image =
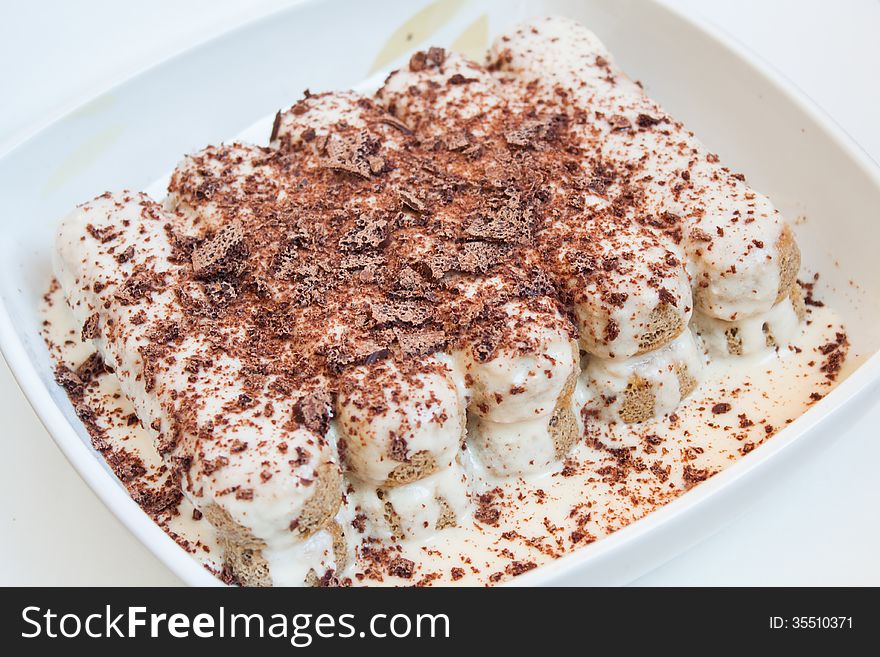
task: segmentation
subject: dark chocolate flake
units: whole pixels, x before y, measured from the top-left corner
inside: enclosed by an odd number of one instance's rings
[[[83,382],[76,373],[64,365],[59,365],[55,371],[55,382],[59,385],[72,397],[74,397],[82,394]]]
[[[437,330],[409,330],[395,329],[395,335],[401,350],[405,356],[411,357],[415,357],[427,355],[443,349],[445,347],[447,340],[445,333]]]
[[[280,109],[276,114],[274,119],[269,141],[271,142],[275,141],[278,137],[282,121],[282,114]]]
[[[225,274],[237,273],[239,263],[247,254],[245,243],[245,233],[243,225],[237,221],[233,221],[224,225],[210,238],[195,248],[192,255],[193,272],[197,278],[206,279]]]
[[[483,242],[468,242],[463,244],[457,258],[453,268],[464,272],[486,274],[504,260],[505,250],[499,246]]]
[[[613,131],[624,130],[630,129],[632,125],[630,120],[624,116],[617,114],[611,116],[607,119],[609,124],[611,125]]]
[[[125,250],[119,253],[116,257],[116,259],[119,264],[123,264],[127,262],[133,258],[135,251],[134,245],[129,245]]]
[[[447,82],[451,85],[461,85],[468,84],[479,80],[476,78],[470,78],[463,75],[459,73],[456,73],[449,78]]]
[[[159,288],[163,281],[163,276],[148,270],[142,266],[137,266],[131,274],[119,288],[114,292],[114,297],[123,305],[133,305],[139,303],[141,300],[150,298],[151,292]]]
[[[380,172],[384,166],[384,161],[375,154],[376,143],[366,131],[362,131],[353,136],[334,134],[330,135],[326,145],[326,157],[323,162],[327,168],[356,175],[365,178],[370,178],[371,174]]]
[[[399,190],[398,193],[404,207],[408,208],[414,212],[421,213],[425,211],[426,205],[420,198],[413,193],[405,190]]]
[[[409,579],[413,577],[415,570],[415,563],[411,560],[401,557],[395,557],[389,562],[388,571],[390,575],[404,579]]]
[[[83,341],[91,340],[100,337],[99,320],[99,315],[96,313],[91,314],[83,324],[81,335]]]
[[[307,429],[320,436],[325,436],[329,428],[331,413],[332,398],[329,392],[325,390],[319,390],[305,395],[298,400],[294,407],[294,418]]]
[[[106,243],[116,238],[119,234],[116,230],[114,226],[95,227],[93,224],[86,224],[86,231],[95,239],[102,243]]]
[[[411,135],[412,131],[406,124],[395,117],[389,114],[384,116],[380,119],[380,122],[388,125],[396,129],[406,135]]]
[[[76,369],[76,375],[83,385],[87,384],[98,377],[108,372],[108,369],[100,353],[94,351],[90,356],[83,361]]]
[[[378,248],[387,238],[389,225],[385,219],[362,216],[357,218],[354,227],[342,236],[339,242],[339,246],[342,251],[360,251]]]
[[[416,326],[424,324],[433,317],[433,307],[428,303],[415,300],[398,300],[390,303],[379,302],[371,304],[370,311],[373,319],[378,325],[401,323]]]
[[[458,130],[447,133],[444,137],[443,141],[447,149],[451,151],[459,151],[465,149],[472,143],[468,133],[463,130]]]

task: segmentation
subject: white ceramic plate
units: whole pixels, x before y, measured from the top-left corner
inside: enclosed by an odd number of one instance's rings
[[[0,345],[18,381],[45,426],[82,477],[123,523],[181,579],[196,586],[219,583],[140,511],[94,449],[63,392],[54,384],[50,359],[39,335],[39,303],[51,275],[50,251],[55,222],[73,206],[108,189],[145,188],[171,170],[182,154],[238,134],[247,126],[296,100],[303,90],[345,89],[405,61],[409,51],[429,43],[477,54],[496,33],[529,16],[552,13],[572,16],[598,33],[626,71],[645,82],[649,92],[733,167],[747,172],[753,185],[769,194],[788,218],[807,217],[796,229],[807,269],[822,272],[820,295],[845,319],[852,348],[839,387],[771,440],[698,487],[640,521],[596,543],[515,579],[515,584],[621,584],[639,576],[712,533],[771,489],[777,474],[795,467],[822,443],[840,434],[880,390],[880,238],[870,223],[880,205],[880,173],[874,163],[804,97],[755,58],[710,29],[656,3],[614,0],[522,2],[439,0],[433,2],[385,1],[380,8],[353,0],[306,2],[241,28],[162,63],[98,97],[0,157],[0,199],[4,208],[0,248]]]

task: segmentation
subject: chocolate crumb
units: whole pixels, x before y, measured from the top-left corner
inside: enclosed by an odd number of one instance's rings
[[[392,559],[388,566],[388,571],[390,575],[405,579],[411,579],[415,570],[415,565],[413,561],[402,557]]]

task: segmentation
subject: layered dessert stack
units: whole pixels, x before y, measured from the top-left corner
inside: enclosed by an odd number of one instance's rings
[[[639,423],[673,411],[698,383],[705,357],[743,355],[789,341],[804,313],[795,279],[800,259],[792,234],[767,198],[752,190],[619,71],[595,36],[575,23],[553,17],[521,27],[497,40],[486,68],[436,48],[414,55],[407,68],[393,73],[373,99],[350,92],[309,95],[276,118],[268,147],[235,143],[191,154],[174,171],[163,206],[135,192],[108,193],[78,208],[59,226],[56,271],[69,304],[153,435],[165,462],[179,472],[184,493],[219,531],[230,569],[242,584],[329,584],[356,556],[354,547],[364,535],[378,541],[420,540],[467,520],[475,480],[525,476],[557,467],[592,423]]]

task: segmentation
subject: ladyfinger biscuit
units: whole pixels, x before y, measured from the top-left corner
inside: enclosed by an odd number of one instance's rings
[[[482,465],[495,476],[504,477],[519,476],[544,470],[563,460],[582,435],[574,411],[572,398],[577,380],[577,369],[569,377],[551,413],[513,422],[499,422],[490,420],[476,414],[471,414],[468,426],[468,445],[477,455]]]
[[[576,227],[559,236],[555,250],[561,284],[570,296],[579,331],[579,345],[585,351],[600,358],[625,359],[663,347],[684,331],[691,317],[692,307],[691,291],[682,253],[668,237],[650,227],[604,215],[596,215],[585,228]]]
[[[692,392],[698,382],[702,369],[702,355],[689,329],[667,346],[640,356],[623,361],[589,358],[584,374],[590,388],[591,397],[585,405],[588,410],[596,413],[610,421],[620,421],[628,424],[642,422],[675,410],[681,400]]]
[[[391,487],[410,483],[450,467],[464,439],[465,409],[449,368],[437,357],[430,357],[421,362],[396,363],[393,359],[355,368],[344,374],[340,381],[336,410],[338,421],[340,453],[347,471],[359,480],[377,487]]]
[[[456,462],[447,468],[436,472],[414,482],[392,487],[376,487],[356,480],[352,480],[348,495],[348,506],[356,519],[355,524],[358,532],[371,537],[387,540],[426,539],[439,530],[460,525],[465,519],[470,510],[468,478],[462,466]]]
[[[501,308],[507,319],[508,331],[503,342],[486,354],[485,343],[470,345],[458,353],[459,370],[463,375],[469,398],[469,411],[491,422],[514,423],[550,415],[556,407],[573,374],[578,370],[579,358],[570,323],[562,317],[548,299],[540,305],[530,307],[521,301],[510,301]]]
[[[241,338],[242,328],[230,317],[207,332],[203,327],[206,315],[216,311],[206,294],[204,283],[193,276],[193,260],[181,257],[169,229],[170,217],[145,195],[122,192],[104,195],[80,207],[60,223],[56,243],[56,274],[75,317],[83,324],[105,362],[112,366],[126,396],[132,401],[139,417],[155,436],[155,445],[168,466],[180,473],[183,492],[198,509],[217,507],[248,535],[251,543],[263,541],[272,554],[294,548],[322,528],[335,514],[341,502],[341,482],[334,452],[319,417],[307,422],[298,421],[296,411],[308,389],[304,382],[295,395],[275,395],[266,377],[252,377],[250,369],[260,366],[260,356],[250,353]],[[242,256],[236,236],[225,239],[223,267]],[[334,566],[316,557],[308,566],[322,572]],[[222,245],[209,244],[215,255]],[[288,583],[303,584],[301,577]]]
[[[726,321],[699,314],[694,317],[693,328],[711,353],[717,355],[743,356],[758,353],[767,348],[781,348],[789,345],[799,333],[799,329],[806,316],[806,310],[800,286],[795,281],[786,296],[763,315],[741,319],[736,321]]]
[[[185,226],[192,235],[214,230],[234,219],[252,222],[259,220],[254,216],[260,206],[282,202],[285,194],[285,179],[280,173],[273,149],[237,142],[228,145],[210,146],[187,156],[178,164],[169,181],[168,194],[164,202],[166,210],[179,215],[178,226]]]
[[[695,307],[705,314],[729,321],[764,313],[787,293],[799,264],[798,246],[771,202],[746,184],[743,177],[728,170],[683,125],[670,116],[616,66],[607,50],[591,31],[568,19],[552,17],[540,19],[515,29],[496,40],[490,55],[500,78],[511,84],[511,94],[526,93],[545,109],[580,114],[584,120],[579,124],[585,140],[591,141],[594,153],[611,165],[628,171],[644,215],[681,239],[693,272]]]

